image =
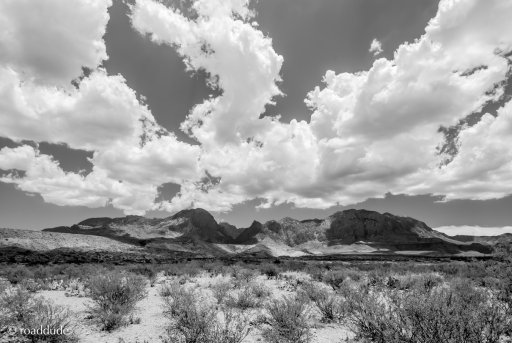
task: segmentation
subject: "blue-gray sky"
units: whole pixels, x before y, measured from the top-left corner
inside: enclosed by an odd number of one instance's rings
[[[258,26],[253,27],[272,39],[272,49],[285,60],[279,72],[281,80],[276,83],[285,96],[275,96],[276,105],[266,104],[263,116],[281,115],[280,122],[287,123],[294,120],[310,123],[313,112],[319,118],[328,114],[322,114],[323,106],[329,109],[328,100],[321,92],[315,106],[308,108],[304,101],[308,93],[320,85],[319,91],[328,90],[321,82],[327,70],[333,70],[336,74],[347,73],[351,75],[374,68],[377,59],[396,60],[395,52],[404,41],[412,43],[423,35],[430,19],[436,16],[439,2],[434,0],[422,1],[396,0],[385,1],[371,0],[260,0],[254,6],[257,14],[247,22],[257,22]],[[440,193],[441,185],[425,186],[424,194],[411,185],[403,186],[392,177],[398,178],[395,172],[388,174],[375,171],[372,181],[377,180],[382,187],[382,191],[346,189],[347,197],[339,183],[352,182],[364,185],[368,183],[367,179],[344,177],[344,166],[338,171],[339,163],[324,170],[325,178],[308,190],[296,185],[277,195],[270,195],[272,190],[262,190],[264,181],[261,173],[253,174],[261,178],[255,181],[249,176],[247,180],[231,175],[226,177],[219,172],[210,179],[201,177],[187,186],[200,184],[215,188],[217,182],[210,182],[218,175],[221,186],[225,180],[234,179],[239,180],[223,189],[222,195],[229,189],[248,188],[229,199],[231,209],[215,212],[216,217],[242,227],[248,226],[253,219],[261,221],[289,216],[301,219],[326,216],[337,210],[351,207],[363,208],[415,217],[434,227],[471,225],[486,227],[499,227],[511,225],[512,219],[510,212],[512,200],[506,191],[493,196],[484,195],[495,191],[482,190],[486,185],[475,185],[483,195],[465,191],[464,179],[455,181],[463,185]],[[218,64],[193,60],[193,50],[184,43],[172,43],[173,39],[161,34],[157,22],[146,22],[146,3],[140,3],[138,18],[124,1],[114,0],[108,11],[109,16],[106,25],[106,33],[102,36],[108,58],[99,63],[110,77],[121,74],[127,85],[143,98],[157,124],[176,135],[177,140],[192,146],[208,147],[210,143],[207,138],[201,138],[200,124],[195,139],[181,130],[180,125],[194,106],[206,99],[220,97],[230,90],[222,89],[222,81],[215,90],[207,85],[207,74],[203,69],[216,68]],[[102,216],[123,216],[123,209],[132,208],[123,200],[104,206],[97,206],[98,201],[83,202],[77,201],[64,205],[48,196],[45,202],[41,195],[27,190],[36,188],[0,182],[0,227],[9,227],[35,229],[60,225],[69,225],[89,217]],[[84,176],[93,171],[93,152],[100,149],[87,143],[87,137],[78,143],[56,144],[34,134],[33,141],[37,141],[39,154],[52,156],[59,163],[62,170]],[[425,90],[425,98],[432,97],[434,105],[426,104],[411,95],[411,105],[397,106],[394,111],[417,111],[415,106],[426,107],[430,111],[443,111],[446,99],[439,99],[440,105],[436,104],[435,94]],[[52,82],[62,79],[61,74],[51,78],[45,74],[52,68],[37,62],[35,67],[8,62],[8,56],[0,61],[24,71],[28,70],[41,79],[45,77]],[[186,186],[178,186],[179,181],[169,178],[172,182],[166,182],[158,187],[157,201],[171,201],[176,194]],[[374,118],[371,122],[348,123],[346,128],[357,132],[363,126],[367,128],[353,138],[357,139],[379,129],[379,119]],[[37,146],[29,139],[21,140],[22,134],[0,137],[0,147]],[[445,44],[450,54],[456,53],[457,47],[444,32],[438,33],[433,30],[429,39],[437,39]],[[426,78],[428,66],[411,65],[407,70],[411,75]],[[147,216],[165,216],[170,214],[175,207],[170,206],[158,211],[152,210],[146,211]],[[454,118],[462,119],[479,109],[482,105],[477,103],[467,111],[465,107]],[[200,66],[194,71],[185,71],[184,55]],[[408,130],[407,119],[397,115],[396,130]],[[223,48],[223,43],[205,33],[202,39]],[[440,201],[442,197],[430,195],[431,191],[440,194],[454,194],[454,200]],[[266,208],[256,208],[270,200],[289,201],[289,203],[271,205]],[[380,43],[383,52],[368,50],[373,39]],[[210,171],[217,166],[210,160],[215,159],[215,152],[210,156],[201,156],[202,161],[210,161]],[[317,206],[317,202],[337,203],[336,196],[345,206]],[[303,172],[295,167],[286,171],[291,179]],[[465,31],[472,35],[472,28],[462,23],[460,36],[464,38]],[[486,99],[480,101],[494,104],[494,114],[504,101],[502,96],[501,103]],[[323,128],[321,120],[317,120],[319,130],[328,137],[332,137]],[[272,145],[256,134],[249,139]],[[310,199],[312,205],[294,205],[302,199]],[[479,179],[478,173],[466,176],[468,182]],[[402,140],[393,138],[385,144],[404,144]],[[124,163],[122,158],[109,154],[108,158],[112,158],[120,164]],[[218,135],[224,129],[222,125],[213,123]],[[460,96],[463,102],[465,94],[453,89],[454,96]],[[106,162],[108,157],[98,157],[98,166]],[[79,134],[88,127],[71,127]],[[378,131],[370,139],[380,140],[382,135]],[[394,123],[382,124],[383,133]],[[6,106],[0,106],[0,110],[11,116]],[[388,151],[383,148],[381,157],[386,160]],[[446,126],[447,120],[443,117],[438,126]],[[163,172],[176,173],[173,169],[162,168]],[[411,194],[400,194],[402,189],[411,190]],[[276,180],[285,184],[287,176]],[[150,160],[140,160],[138,167],[145,169],[140,164]],[[337,132],[342,136],[347,134],[341,129]],[[486,54],[482,59],[490,65]],[[187,150],[182,153],[194,152],[193,147]],[[142,178],[147,176],[142,171],[138,174]],[[354,152],[346,151],[348,159]],[[383,112],[390,111],[385,103]],[[23,20],[21,15],[11,20]],[[388,192],[397,189],[396,196]],[[399,171],[413,167],[406,165]],[[88,192],[84,197],[95,197]],[[489,78],[501,79],[493,74]],[[483,112],[473,124],[478,123]],[[192,197],[194,203],[202,202]],[[329,188],[339,189],[330,193]],[[475,44],[485,45],[477,40]],[[359,110],[362,103],[353,110]],[[457,106],[445,105],[451,109]],[[306,165],[302,164],[306,175]],[[411,174],[403,174],[404,179]],[[216,144],[209,147],[215,150]],[[84,57],[82,61],[91,62]]]

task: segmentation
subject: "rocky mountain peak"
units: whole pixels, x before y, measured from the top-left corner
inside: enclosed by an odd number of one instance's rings
[[[488,254],[488,249],[477,243],[461,242],[433,230],[424,223],[413,218],[396,216],[392,214],[359,209],[350,209],[337,212],[324,219],[298,220],[288,217],[277,220],[270,220],[263,224],[254,220],[249,227],[241,230],[227,223],[217,223],[214,217],[202,208],[183,210],[169,217],[151,219],[138,216],[130,216],[119,218],[90,218],[70,227],[60,227],[46,230],[48,231],[102,236],[124,242],[145,245],[151,242],[158,242],[163,246],[167,244],[208,244],[213,243],[246,245],[249,250],[252,245],[280,247],[290,253],[296,250],[298,252],[312,251],[329,254],[344,250],[341,246],[353,246],[358,249],[364,246],[365,251],[439,251],[445,253],[454,253],[471,249]]]

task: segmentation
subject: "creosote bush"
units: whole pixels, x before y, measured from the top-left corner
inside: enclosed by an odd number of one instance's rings
[[[229,293],[233,288],[232,281],[228,279],[229,280],[221,280],[217,282],[210,287],[214,295],[214,296],[219,304],[222,304],[227,297],[228,297]]]
[[[417,288],[406,292],[398,290],[374,289],[367,287],[356,289],[345,287],[341,291],[346,300],[348,317],[347,321],[357,336],[370,342],[381,343],[389,342],[404,343],[498,343],[507,332],[512,324],[512,313],[510,307],[500,301],[489,291],[476,288],[466,281],[455,280],[448,286],[435,287],[429,290]]]
[[[36,297],[30,292],[19,286],[5,289],[0,295],[0,328],[12,327],[30,329],[47,328],[53,333],[62,328],[64,332],[62,334],[46,335],[40,332],[20,333],[14,333],[8,338],[10,342],[57,343],[67,343],[78,342],[74,332],[74,328],[70,314],[65,308],[53,304],[49,301],[41,297]],[[4,333],[6,336],[10,333]]]
[[[259,268],[262,274],[267,276],[268,279],[276,278],[279,276],[280,272],[279,268],[276,265],[268,263],[264,263],[266,264],[262,264]]]
[[[100,324],[102,330],[110,331],[134,321],[132,316],[136,303],[143,299],[145,296],[146,279],[139,275],[117,272],[112,272],[90,278],[87,285],[90,291],[90,296],[94,304],[88,308],[91,316],[96,319]]]
[[[266,306],[266,310],[267,314],[260,319],[264,327],[262,333],[267,342],[272,343],[308,343],[312,341],[310,313],[306,298],[300,297],[285,297],[281,299],[273,301]]]
[[[240,343],[245,339],[248,334],[250,329],[248,319],[244,314],[239,311],[229,308],[219,311],[215,305],[203,300],[194,290],[178,283],[173,283],[168,286],[165,293],[161,293],[164,297],[164,312],[170,321],[169,325],[166,331],[167,335],[163,342],[173,343],[175,342],[184,343]]]
[[[322,317],[322,322],[341,322],[344,316],[344,303],[343,299],[324,284],[319,282],[307,282],[302,284],[298,294],[308,299],[314,303],[318,309]]]
[[[258,308],[261,304],[261,298],[256,297],[253,291],[250,287],[244,287],[244,288],[226,297],[225,304],[229,307],[233,308],[237,308],[241,310],[246,310],[252,308]]]

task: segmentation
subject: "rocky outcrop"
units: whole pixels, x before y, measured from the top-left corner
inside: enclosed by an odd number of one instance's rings
[[[293,247],[308,250],[314,241],[317,252],[320,246],[325,246],[325,251],[333,251],[326,248],[332,246],[344,246],[357,244],[375,248],[379,251],[424,251],[454,254],[469,250],[487,254],[492,252],[492,248],[485,244],[460,242],[432,229],[424,223],[413,218],[396,216],[389,213],[383,214],[373,211],[351,209],[337,212],[323,220],[318,219],[298,221],[291,218],[285,218],[278,221],[269,221],[264,224],[255,222],[248,228],[243,230],[236,242],[240,244],[255,244],[267,239]]]

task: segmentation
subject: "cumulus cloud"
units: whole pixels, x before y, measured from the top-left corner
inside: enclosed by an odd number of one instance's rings
[[[509,226],[505,227],[491,227],[469,226],[443,226],[435,228],[435,230],[446,234],[452,236],[458,235],[481,236],[495,236],[504,234],[508,233],[512,233],[512,227]]]
[[[186,119],[182,124],[182,128],[204,145],[214,145],[235,144],[262,131],[269,123],[270,119],[259,119],[260,115],[265,109],[265,105],[271,104],[274,96],[282,94],[275,83],[280,80],[279,73],[284,59],[273,50],[271,39],[264,36],[262,32],[251,25],[252,12],[247,8],[249,0],[211,1],[198,0],[193,3],[193,8],[199,17],[195,20],[189,19],[178,10],[170,8],[151,0],[139,0],[132,8],[132,21],[134,28],[143,34],[147,34],[155,43],[175,46],[191,70],[204,70],[209,73],[211,86],[222,90],[222,96],[207,100],[193,108]]]
[[[431,193],[446,195],[450,198],[485,198],[503,195],[510,190],[505,189],[501,194],[464,189],[465,175],[456,167],[457,161],[444,168],[440,167],[443,159],[436,150],[444,138],[438,128],[452,125],[488,102],[497,100],[503,91],[495,86],[505,79],[509,68],[504,52],[510,51],[511,39],[504,33],[511,28],[505,14],[512,11],[511,6],[497,1],[483,5],[475,1],[442,1],[436,17],[431,20],[424,35],[414,42],[401,44],[392,60],[378,59],[368,71],[356,73],[326,72],[323,87],[318,87],[309,93],[306,102],[314,111],[310,123],[293,121],[287,124],[271,118],[258,119],[266,104],[271,104],[274,96],[279,95],[276,85],[281,60],[258,30],[229,11],[205,11],[200,0],[194,5],[200,16],[196,19],[187,18],[179,11],[149,0],[139,0],[132,10],[132,20],[134,27],[157,43],[176,46],[192,70],[202,69],[210,73],[215,86],[225,91],[222,96],[208,100],[193,109],[182,127],[201,143],[201,167],[222,178],[217,189],[235,202],[256,197],[265,199],[263,207],[292,201],[296,206],[323,208],[338,204],[348,204],[383,195],[387,192],[414,194]],[[446,193],[446,178],[452,174],[452,191]],[[190,189],[187,197],[195,197]],[[202,199],[209,194],[199,193]]]
[[[373,53],[374,56],[376,56],[383,52],[382,45],[382,44],[378,39],[374,38],[371,43],[370,45],[369,52]]]
[[[106,47],[102,38],[109,18],[107,10],[112,4],[112,0],[70,0],[66,1],[58,0],[33,1],[28,0],[2,0],[0,4],[0,64],[19,70],[23,79],[33,79],[38,82],[61,86],[71,86],[71,80],[80,76],[82,72],[82,67],[95,68],[103,60],[107,59]]]
[[[154,201],[158,194],[158,186],[166,182],[181,183],[184,179],[199,177],[198,165],[199,147],[179,142],[173,134],[160,127],[155,121],[148,107],[139,100],[135,91],[129,88],[121,75],[109,76],[99,65],[106,57],[103,36],[108,18],[109,1],[50,1],[30,6],[26,1],[12,1],[2,2],[3,15],[9,14],[15,25],[6,28],[12,23],[3,17],[0,21],[4,34],[0,39],[0,44],[10,44],[10,39],[18,40],[19,49],[3,49],[0,61],[0,135],[16,141],[28,140],[38,142],[62,143],[74,149],[92,151],[93,171],[86,176],[76,173],[65,173],[51,156],[40,154],[37,148],[26,145],[13,149],[1,149],[0,154],[0,169],[7,170],[13,169],[23,171],[22,175],[13,172],[3,175],[2,181],[16,184],[23,191],[41,194],[46,201],[59,205],[83,205],[92,207],[103,206],[108,202],[127,212],[140,214],[155,207]],[[71,81],[82,72],[81,66],[91,67],[92,72],[71,86]],[[41,45],[30,46],[31,31],[42,41]],[[57,61],[57,73],[45,61]],[[45,10],[38,12],[39,6]]]
[[[502,1],[442,0],[436,15],[416,41],[402,44],[391,59],[378,58],[368,70],[355,73],[326,72],[322,83],[307,95],[306,103],[312,110],[311,121],[282,122],[279,117],[260,117],[282,92],[278,88],[283,58],[273,48],[271,38],[264,35],[255,24],[248,0],[194,0],[191,14],[152,0],[137,0],[131,7],[131,20],[134,28],[157,44],[166,44],[176,48],[190,70],[208,72],[210,86],[219,92],[191,109],[180,128],[199,143],[194,145],[178,141],[173,133],[160,128],[150,110],[128,86],[122,76],[109,76],[98,65],[106,56],[91,47],[102,46],[105,21],[94,23],[101,26],[83,36],[83,26],[70,27],[68,32],[86,40],[87,53],[74,48],[74,42],[66,45],[64,51],[73,51],[69,72],[44,75],[51,69],[4,54],[0,59],[0,135],[17,140],[45,141],[68,144],[72,148],[93,151],[93,171],[87,175],[64,172],[55,160],[30,146],[0,150],[0,169],[21,170],[26,174],[8,173],[0,180],[17,184],[23,191],[39,193],[48,201],[56,204],[101,206],[108,202],[128,213],[141,213],[150,209],[173,211],[192,206],[226,212],[235,204],[256,198],[262,199],[261,208],[289,202],[299,207],[323,208],[359,202],[371,197],[383,197],[386,193],[443,195],[448,199],[491,199],[511,194],[512,150],[502,142],[512,141],[512,103],[504,104],[496,117],[485,115],[474,126],[462,128],[458,138],[459,152],[447,165],[438,148],[446,139],[438,128],[455,125],[464,117],[499,99],[503,93],[503,82],[510,72],[512,4]],[[93,67],[93,72],[72,89],[57,88],[57,82],[70,82],[80,68],[75,62]],[[159,186],[169,182],[181,185],[181,189],[171,201],[155,202]],[[99,12],[90,18],[105,18],[107,5],[101,6],[91,1],[73,9],[80,13],[82,7]],[[43,49],[39,52],[50,60],[56,51]],[[376,42],[372,52],[377,52],[380,45]]]

